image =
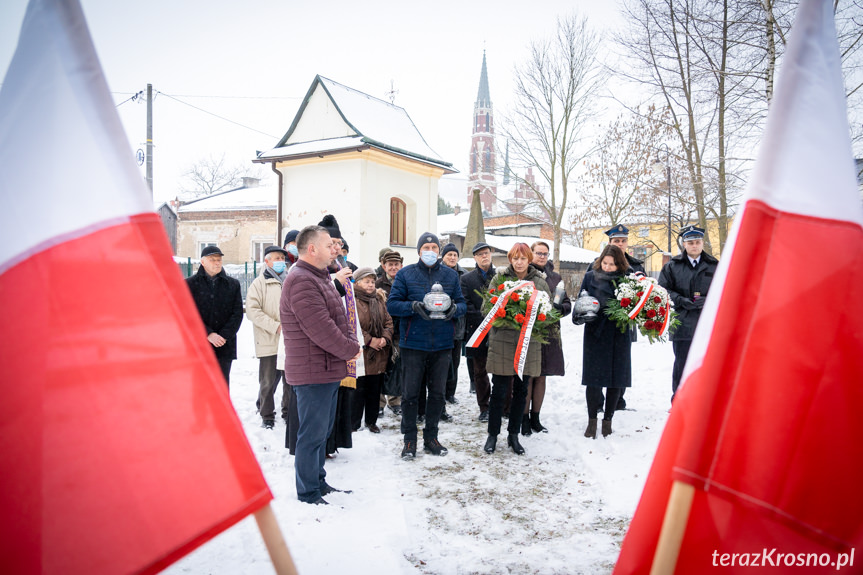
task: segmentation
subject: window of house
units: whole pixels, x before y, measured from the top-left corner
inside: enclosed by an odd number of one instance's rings
[[[494,167],[491,161],[491,148],[489,147],[485,149],[484,172],[490,173],[494,171]]]
[[[406,245],[406,203],[397,198],[391,198],[390,205],[390,244],[402,246]]]
[[[252,240],[252,257],[253,261],[263,262],[264,258],[264,250],[268,247],[275,244],[270,240]]]

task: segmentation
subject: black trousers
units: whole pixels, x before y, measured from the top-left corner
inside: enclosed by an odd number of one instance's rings
[[[489,405],[491,393],[491,385],[488,374],[486,370],[487,362],[487,354],[475,354],[472,358],[476,397],[480,412],[489,411]]]
[[[506,397],[511,387],[512,397],[510,404],[509,421],[507,429],[509,434],[519,434],[525,403],[527,386],[526,381],[516,376],[492,375],[492,389],[489,410],[488,434],[496,436],[500,433],[502,416],[504,411]]]
[[[230,373],[233,359],[227,359],[217,358],[219,365],[225,379],[227,385],[230,386]]]
[[[679,386],[692,342],[691,340],[672,341],[673,350],[675,358],[672,375],[672,392],[673,390],[672,401]]]
[[[599,411],[603,406],[603,395],[601,387],[585,386],[585,393],[589,419],[596,419]],[[621,393],[624,388],[606,388],[605,406],[603,419],[608,420],[612,420]]]
[[[455,396],[457,386],[458,370],[462,353],[462,340],[455,340],[451,355],[451,363],[447,378],[445,394],[446,397],[451,397]]]
[[[378,417],[379,401],[382,385],[386,374],[382,374],[364,376],[357,378],[357,386],[353,396],[351,411],[352,429],[356,430],[360,428],[365,412],[365,424],[368,426],[376,423]]]
[[[402,411],[401,428],[405,441],[417,441],[417,420],[420,389],[422,382],[427,375],[428,397],[426,406],[424,440],[437,439],[439,420],[444,408],[444,396],[447,373],[450,362],[450,350],[428,351],[409,349],[402,347],[401,353],[403,376]]]

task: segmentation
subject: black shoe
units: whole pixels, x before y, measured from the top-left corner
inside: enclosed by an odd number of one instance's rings
[[[275,420],[263,420],[262,425],[263,429],[273,429],[275,424]]]
[[[486,442],[484,446],[484,451],[489,454],[493,453],[496,449],[497,435],[489,435]]]
[[[530,419],[528,414],[524,414],[522,419],[521,428],[521,434],[524,436],[528,436],[532,435],[532,431],[530,423]]]
[[[328,505],[329,503],[321,497],[316,500],[304,502],[306,503],[316,505]]]
[[[446,410],[444,410],[440,416],[440,420],[444,422],[448,422],[452,421],[453,417],[446,412]]]
[[[420,425],[425,423],[425,415],[418,415],[417,418],[417,425]]]
[[[405,460],[412,459],[416,458],[416,442],[409,440],[405,440],[403,449],[401,453],[401,458]]]
[[[343,490],[333,487],[326,483],[324,483],[320,490],[322,496],[328,495],[332,493],[343,493],[348,494],[352,493],[352,490]]]
[[[539,432],[548,433],[548,429],[541,424],[539,417],[539,413],[531,412],[529,417],[530,419],[530,426],[533,431],[539,433]]]
[[[449,396],[447,397],[446,398],[446,402],[454,405],[459,403],[459,402],[455,396]]]
[[[487,422],[489,418],[489,414],[488,411],[481,411],[480,416],[479,414],[478,420],[482,422]]]
[[[447,454],[448,450],[439,442],[437,438],[429,440],[424,440],[424,451],[428,452],[436,456],[443,456]]]
[[[402,411],[400,406],[396,405],[397,406],[388,406],[394,415],[401,415]]]
[[[626,410],[626,403],[625,399],[621,398],[620,398],[616,406],[616,410]]]
[[[375,424],[367,424],[367,429],[368,427],[369,432],[377,434],[381,432],[380,427]]]
[[[520,455],[524,455],[525,451],[519,442],[517,434],[509,434],[507,442],[509,446],[515,454]]]

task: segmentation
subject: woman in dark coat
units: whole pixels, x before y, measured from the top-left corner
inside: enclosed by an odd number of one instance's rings
[[[386,309],[386,294],[384,290],[375,287],[375,275],[372,267],[362,267],[354,272],[357,314],[363,335],[363,348],[365,375],[357,378],[357,385],[354,395],[352,407],[352,427],[354,431],[359,430],[365,411],[365,425],[371,433],[380,433],[380,429],[377,425],[379,398],[392,347],[393,331],[393,321]]]
[[[530,378],[527,387],[527,395],[521,427],[522,435],[528,436],[535,432],[548,432],[547,428],[542,425],[539,417],[546,390],[546,376],[565,376],[565,365],[562,347],[560,323],[554,323],[549,331],[548,342],[542,346],[541,354],[542,358],[541,376]],[[553,295],[558,285],[561,286],[562,294],[559,302],[555,302],[556,296],[552,300],[554,308],[560,313],[562,318],[568,315],[571,310],[571,302],[563,288],[561,275],[554,271],[554,263],[548,260],[550,253],[549,245],[542,241],[536,241],[531,247],[534,259],[532,266],[545,273],[549,289]]]
[[[487,368],[492,375],[492,391],[489,409],[488,436],[484,449],[488,453],[493,453],[496,448],[497,436],[500,430],[506,395],[511,383],[513,392],[510,407],[508,429],[508,445],[517,455],[522,455],[526,452],[519,442],[518,436],[526,395],[526,380],[541,374],[541,344],[533,337],[529,344],[523,371],[523,379],[517,375],[514,366],[514,357],[520,332],[514,328],[492,327],[489,334],[489,344]],[[543,272],[529,265],[533,258],[530,248],[524,243],[516,243],[507,254],[510,264],[503,272],[492,279],[492,285],[497,286],[506,281],[526,280],[534,282],[536,288],[551,295]]]
[[[605,314],[607,300],[615,298],[615,281],[630,272],[624,252],[610,243],[604,248],[599,257],[585,276],[579,292],[584,290],[599,301],[600,309],[593,321],[586,323],[583,344],[583,362],[582,385],[586,386],[586,398],[589,421],[584,437],[596,438],[597,414],[603,405],[602,387],[607,387],[604,416],[602,422],[602,436],[609,436],[612,432],[611,423],[621,390],[631,386],[631,339],[628,330],[623,332]],[[573,314],[573,321],[577,326],[585,322],[585,317]]]

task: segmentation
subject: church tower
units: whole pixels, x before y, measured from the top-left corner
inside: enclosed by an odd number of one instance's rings
[[[496,162],[494,139],[493,109],[490,97],[485,52],[484,50],[478,94],[474,110],[474,121],[469,162],[469,182],[467,192],[468,204],[472,199],[472,193],[474,189],[480,189],[480,200],[484,211],[490,213],[495,202],[496,186],[495,170]]]

